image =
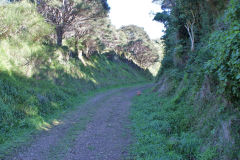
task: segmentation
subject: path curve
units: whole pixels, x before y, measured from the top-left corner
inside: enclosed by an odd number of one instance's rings
[[[128,155],[128,147],[131,143],[131,135],[128,128],[129,122],[128,116],[132,98],[136,95],[137,91],[141,91],[150,86],[151,85],[144,85],[144,86],[119,89],[115,89],[104,93],[101,93],[90,99],[76,110],[65,115],[60,124],[46,131],[44,131],[37,136],[30,146],[21,148],[15,155],[10,158],[5,159],[7,160],[60,160],[120,160],[125,159]]]

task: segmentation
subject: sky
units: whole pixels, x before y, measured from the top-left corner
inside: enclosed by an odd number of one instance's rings
[[[154,15],[149,13],[155,12],[154,13],[161,11],[161,9],[160,5],[154,4],[153,5],[152,0],[108,0],[108,3],[111,8],[110,13],[109,15],[113,25],[114,25],[118,28],[122,27],[120,26],[131,25],[133,24],[143,28],[149,34],[150,38],[155,39],[159,38],[163,35],[162,31],[164,28],[163,24],[160,23],[152,20],[154,16]]]

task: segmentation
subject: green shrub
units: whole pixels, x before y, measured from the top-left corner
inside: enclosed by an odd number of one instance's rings
[[[163,60],[161,62],[161,68],[168,69],[166,68],[170,68],[174,66],[173,59],[171,52],[172,51],[167,51],[167,52],[164,56]]]
[[[213,57],[212,60],[208,61],[206,65],[206,72],[209,74],[216,75],[220,83],[219,91],[227,96],[232,102],[239,101],[240,95],[240,38],[240,18],[239,20],[240,12],[240,4],[238,0],[231,0],[229,6],[224,15],[224,24],[219,24],[225,27],[221,30],[217,31],[213,33],[210,39],[209,48],[211,51]]]

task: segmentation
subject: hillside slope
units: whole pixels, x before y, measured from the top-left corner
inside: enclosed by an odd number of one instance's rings
[[[240,23],[239,19],[240,13],[240,4],[238,0],[199,1],[185,0],[173,0],[175,1],[163,0],[162,3],[163,12],[157,14],[155,20],[162,22],[166,28],[165,34],[163,37],[165,49],[162,63],[162,67],[158,75],[154,89],[148,91],[135,99],[135,103],[132,107],[132,114],[133,128],[137,141],[132,150],[135,157],[140,160],[154,160],[158,159],[165,160],[236,160],[240,159],[240,112],[239,91],[240,55]]]
[[[47,23],[41,15],[37,13],[35,6],[27,2],[23,2],[10,4],[1,6],[0,19],[0,93],[0,142],[1,150],[6,150],[16,138],[24,134],[30,130],[41,129],[45,124],[46,119],[58,112],[68,109],[76,104],[81,102],[90,93],[96,92],[97,90],[126,85],[135,84],[148,81],[145,77],[147,73],[139,68],[122,60],[113,60],[102,54],[96,53],[90,57],[84,57],[84,64],[67,45],[60,47],[51,42],[52,37],[55,32],[54,27]]]

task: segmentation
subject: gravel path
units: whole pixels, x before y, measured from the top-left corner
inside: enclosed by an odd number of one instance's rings
[[[58,125],[51,128],[47,131],[44,131],[37,136],[35,136],[35,140],[27,147],[22,147],[14,156],[5,159],[8,160],[49,160],[53,159],[72,160],[120,160],[125,159],[128,155],[128,147],[131,143],[131,137],[129,129],[127,127],[129,123],[128,115],[131,104],[131,99],[136,95],[137,91],[147,88],[150,85],[146,85],[141,87],[134,87],[122,89],[117,89],[102,93],[101,93],[90,99],[76,110],[65,115]]]

